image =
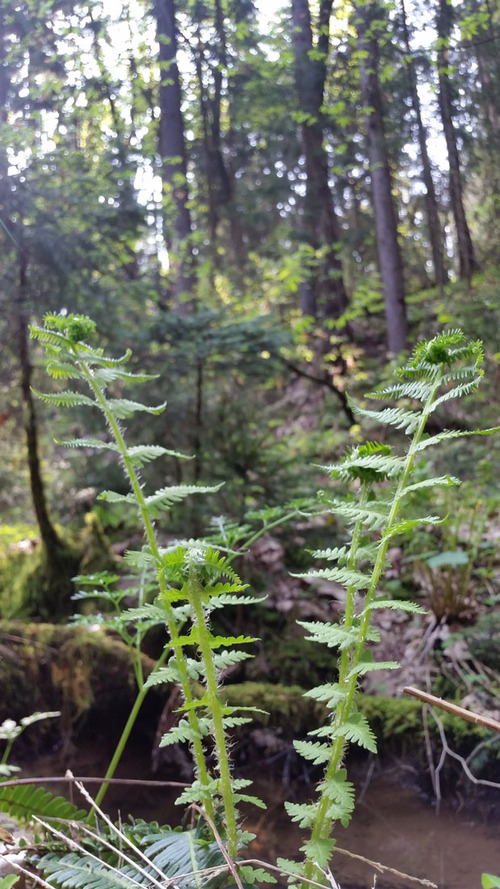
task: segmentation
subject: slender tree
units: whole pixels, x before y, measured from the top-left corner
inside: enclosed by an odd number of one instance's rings
[[[324,145],[324,126],[322,110],[324,99],[329,49],[329,25],[332,8],[332,0],[321,0],[316,25],[317,38],[313,38],[313,28],[309,0],[292,0],[292,21],[296,87],[306,178],[303,216],[305,240],[317,252],[318,260],[313,273],[303,280],[301,290],[301,307],[304,313],[317,317],[339,316],[348,305],[339,255],[340,233],[332,198],[328,157]]]
[[[432,253],[434,272],[437,285],[441,291],[449,278],[444,263],[444,243],[442,230],[427,143],[427,136],[422,117],[421,106],[418,90],[416,68],[410,42],[405,4],[405,0],[400,0],[403,35],[406,52],[406,68],[412,105],[417,125],[417,134],[422,170],[422,178],[425,188],[425,200],[429,237]]]
[[[474,249],[467,221],[464,204],[464,192],[457,137],[454,121],[453,89],[450,74],[450,55],[449,48],[452,26],[452,9],[447,0],[438,0],[436,23],[438,42],[437,56],[439,89],[438,94],[440,114],[447,148],[449,171],[449,185],[451,206],[456,232],[460,277],[470,283],[472,275],[477,266]]]
[[[191,239],[192,228],[187,179],[187,162],[181,101],[181,87],[177,57],[178,46],[176,24],[176,9],[174,0],[156,0],[155,11],[159,49],[160,82],[159,95],[160,118],[159,129],[159,150],[161,161],[161,171],[167,207],[165,222],[166,239],[173,278],[172,288],[173,302],[176,309],[181,312],[188,312],[193,302],[196,279]],[[172,233],[168,232],[172,215]],[[169,219],[168,209],[172,211]]]
[[[397,216],[393,200],[393,186],[385,134],[383,102],[378,73],[377,29],[380,25],[380,12],[376,3],[368,2],[355,6],[355,20],[358,38],[361,91],[361,99],[366,112],[366,133],[371,179],[371,189],[374,213],[379,267],[383,285],[388,346],[390,352],[397,355],[407,347],[408,329],[405,306],[403,268],[398,236]]]

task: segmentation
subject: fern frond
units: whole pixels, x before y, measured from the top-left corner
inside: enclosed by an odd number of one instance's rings
[[[345,585],[357,590],[364,589],[369,586],[370,579],[370,575],[368,575],[353,571],[345,567],[336,568],[332,567],[309,572],[302,574],[292,574],[291,576],[299,578],[320,578]]]
[[[37,863],[37,867],[47,878],[51,878],[55,885],[68,889],[130,889],[139,885],[137,878],[141,876],[137,871],[134,877],[129,877],[122,874],[113,867],[104,862],[99,864],[88,856],[83,855],[77,852],[70,852],[63,855],[51,853],[42,857]]]
[[[362,660],[356,664],[349,673],[349,678],[354,676],[359,677],[366,675],[366,673],[374,671],[400,669],[400,664],[396,661],[380,661],[376,662],[372,660]]]
[[[431,516],[426,516],[412,520],[410,519],[399,521],[384,531],[382,536],[384,540],[390,539],[400,534],[410,532],[422,525],[428,525],[437,526],[446,522],[447,517]]]
[[[310,697],[314,699],[325,703],[329,710],[333,710],[346,696],[345,690],[341,689],[338,683],[327,683],[313,688],[304,692],[304,697]]]
[[[198,780],[193,781],[191,785],[185,789],[175,801],[175,805],[188,805],[194,802],[204,803],[218,797],[220,792],[220,779],[216,778],[212,778],[203,783]]]
[[[202,732],[194,729],[189,723],[187,719],[183,718],[164,735],[162,737],[159,744],[160,747],[165,747],[177,743],[192,742],[196,739],[201,740],[203,736]]]
[[[329,761],[331,749],[329,745],[319,742],[295,740],[293,745],[297,752],[304,758],[310,761],[315,765],[325,764]]]
[[[118,446],[113,442],[109,442],[96,438],[75,438],[77,439],[63,440],[55,440],[55,443],[62,446],[70,448],[90,448],[98,450],[109,450],[119,454]]]
[[[318,643],[327,645],[330,648],[338,648],[340,651],[351,648],[356,643],[358,636],[358,628],[354,626],[352,627],[347,627],[337,624],[318,622],[306,622],[298,621],[297,623],[305,629],[310,635],[304,637],[309,641],[314,641]]]
[[[304,852],[306,859],[312,862],[324,871],[326,871],[330,863],[336,842],[334,838],[318,838],[320,839],[310,840],[300,847],[300,851]]]
[[[24,823],[31,821],[35,816],[48,821],[58,819],[79,821],[87,817],[87,813],[83,810],[78,808],[63,798],[52,794],[41,786],[32,784],[22,785],[11,785],[4,788],[0,782],[0,811],[8,813],[15,819]]]
[[[432,393],[436,376],[435,371],[430,379],[418,379],[403,383],[389,385],[383,388],[369,392],[366,397],[373,399],[394,399],[405,398],[426,401]]]
[[[358,478],[373,481],[399,477],[403,464],[403,458],[391,456],[389,447],[386,450],[390,453],[359,455],[360,447],[351,451],[341,463],[318,467],[333,478],[342,478],[347,479]]]
[[[331,506],[332,511],[351,524],[355,524],[360,520],[368,530],[377,530],[385,525],[391,504],[387,501],[381,500],[369,502],[365,507],[353,502],[346,502],[335,500],[330,500],[322,495],[319,499]]]
[[[429,414],[432,413],[439,408],[443,404],[451,399],[470,394],[475,391],[476,391],[480,383],[480,378],[475,378],[475,379],[456,385],[452,388],[436,399],[429,409]]]
[[[500,431],[500,426],[483,429],[474,430],[456,431],[455,430],[447,431],[422,439],[414,451],[419,452],[440,443],[441,441],[476,435],[490,435]]]
[[[349,551],[347,546],[340,547],[337,547],[310,551],[310,553],[314,558],[321,559],[328,561],[336,561],[340,563],[343,563]]]
[[[82,406],[97,407],[96,403],[92,398],[72,390],[68,390],[58,393],[42,393],[35,389],[31,391],[45,403],[67,407]]]
[[[134,466],[141,467],[146,463],[163,456],[173,457],[177,459],[190,460],[194,458],[188,455],[156,445],[149,445],[147,446],[136,446],[127,448],[127,453],[133,462]]]
[[[337,734],[343,737],[348,741],[366,749],[373,753],[377,753],[377,745],[376,738],[364,714],[357,712],[352,712],[349,716],[337,730]]]
[[[375,609],[386,608],[392,610],[396,610],[409,613],[419,614],[423,614],[427,613],[423,607],[414,602],[407,600],[399,600],[390,598],[385,596],[381,596],[371,600],[361,613]]]
[[[123,371],[120,364],[115,364],[111,365],[107,364],[102,366],[98,369],[94,369],[93,373],[94,381],[102,388],[107,388],[109,385],[117,380],[128,384],[138,384],[153,381],[159,378],[157,374],[142,374]]]
[[[397,429],[403,431],[408,435],[412,435],[416,430],[420,421],[420,413],[399,408],[388,407],[378,411],[371,410],[361,407],[353,402],[350,402],[353,412],[374,421],[393,426]]]
[[[453,476],[446,475],[446,476],[437,477],[425,479],[407,486],[402,489],[401,496],[405,496],[418,490],[437,487],[452,487],[461,485],[461,480]]]
[[[292,821],[298,822],[300,828],[311,828],[314,822],[316,813],[316,805],[312,804],[304,804],[285,802],[284,804],[287,812]]]
[[[346,811],[352,811],[354,804],[354,799],[355,789],[353,783],[347,780],[347,769],[341,768],[336,771],[334,776],[324,781],[318,786],[318,790],[325,794],[326,799],[333,803],[337,803]]]
[[[227,594],[223,594],[214,599],[210,599],[210,608],[214,609],[227,606],[260,604],[267,600],[267,596],[244,596]],[[246,584],[241,588],[246,588]]]
[[[97,495],[97,499],[105,501],[111,503],[120,503],[118,502],[133,504],[137,505],[137,499],[133,493],[123,494],[114,491],[106,490],[101,492]]]
[[[159,518],[161,511],[170,509],[175,504],[181,501],[192,494],[216,493],[222,486],[222,484],[212,486],[194,485],[181,485],[160,489],[153,494],[145,498],[145,501],[149,512],[155,518]]]
[[[222,646],[230,646],[250,643],[258,641],[255,637],[241,635],[237,637],[229,636],[212,636],[210,640],[210,645],[213,650]]]
[[[122,398],[120,399],[111,399],[109,402],[109,408],[115,417],[119,420],[123,420],[131,417],[137,412],[145,412],[149,414],[156,415],[160,414],[165,410],[166,402],[157,406],[148,406],[141,403]]]
[[[222,650],[213,656],[213,660],[214,666],[217,671],[221,672],[232,666],[254,657],[253,654],[239,650],[234,650],[230,651],[226,650]]]

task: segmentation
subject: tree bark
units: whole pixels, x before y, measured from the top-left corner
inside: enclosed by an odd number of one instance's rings
[[[321,0],[319,12],[317,41],[313,42],[313,35],[309,0],[292,0],[292,20],[296,86],[299,110],[302,116],[301,133],[306,175],[306,190],[304,202],[304,228],[306,241],[318,254],[318,262],[313,272],[303,280],[300,290],[302,311],[315,317],[338,317],[346,308],[348,302],[343,280],[341,262],[338,254],[339,230],[330,188],[328,159],[324,146],[324,128],[321,109],[323,104],[329,46],[329,22],[333,0]]]
[[[417,125],[417,131],[422,167],[422,178],[425,188],[425,200],[429,235],[436,283],[441,293],[448,280],[448,275],[444,263],[444,242],[430,160],[427,148],[427,135],[422,119],[421,108],[417,85],[417,76],[409,36],[405,5],[405,0],[401,0],[401,6],[403,33],[407,56],[407,73],[410,90],[410,94]]]
[[[378,261],[383,288],[389,352],[396,355],[407,348],[408,328],[404,295],[404,283],[402,261],[398,238],[397,217],[392,197],[393,186],[385,134],[383,105],[378,73],[378,59],[377,44],[372,32],[372,25],[376,18],[377,7],[372,3],[355,6],[356,24],[360,54],[360,72],[362,105],[366,108],[366,132],[371,179],[371,187],[375,221]]]
[[[191,310],[194,298],[195,280],[194,259],[190,238],[192,230],[187,179],[187,164],[181,102],[181,87],[177,59],[177,37],[174,0],[156,0],[155,9],[159,47],[160,83],[159,94],[160,115],[159,130],[159,149],[162,165],[162,175],[165,197],[173,201],[173,213],[172,234],[165,237],[173,279],[172,291],[176,310],[184,314]],[[169,220],[167,211],[165,225],[168,232]]]
[[[29,354],[26,311],[27,265],[27,257],[22,245],[19,250],[19,290],[17,311],[18,327],[18,344],[21,373],[21,386],[24,409],[24,415],[23,419],[26,439],[30,485],[32,500],[42,542],[45,547],[50,560],[56,558],[60,543],[59,538],[49,515],[41,469],[38,444],[38,428],[31,387],[32,368]]]
[[[439,89],[438,94],[440,112],[447,149],[449,169],[449,185],[451,206],[456,230],[460,278],[465,279],[470,286],[471,277],[477,266],[474,249],[465,213],[463,198],[463,186],[456,132],[454,122],[454,112],[452,96],[452,88],[448,71],[450,64],[448,45],[451,31],[451,10],[446,0],[439,0],[437,15],[438,51],[437,53]]]

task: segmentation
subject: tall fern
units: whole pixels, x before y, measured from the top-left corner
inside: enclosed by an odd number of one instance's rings
[[[219,820],[218,798],[222,801],[222,826],[230,854],[234,856],[244,835],[238,832],[236,806],[242,799],[260,804],[258,800],[240,792],[249,782],[234,782],[231,777],[228,756],[227,729],[248,719],[223,704],[218,692],[218,677],[223,668],[248,656],[245,652],[230,651],[231,646],[254,641],[250,638],[214,637],[210,631],[209,616],[213,609],[231,603],[244,588],[225,558],[207,546],[191,540],[173,552],[163,551],[157,542],[154,521],[161,513],[191,494],[217,491],[219,487],[181,485],[164,487],[147,496],[140,481],[139,470],[145,463],[172,452],[157,446],[128,446],[122,423],[139,411],[157,414],[166,406],[151,407],[130,399],[112,397],[110,390],[155,379],[149,375],[131,373],[125,368],[132,354],[128,351],[119,359],[110,358],[84,341],[95,334],[95,324],[90,318],[77,315],[46,315],[43,327],[33,326],[30,334],[41,343],[47,353],[47,371],[52,377],[85,384],[90,390],[91,397],[75,387],[58,393],[37,393],[44,402],[61,406],[81,406],[98,407],[112,435],[111,442],[97,438],[82,438],[64,442],[68,447],[88,447],[113,451],[120,457],[131,488],[127,495],[107,490],[99,496],[109,502],[125,502],[136,506],[147,543],[139,553],[128,553],[128,561],[136,567],[155,572],[158,596],[155,603],[146,603],[120,616],[120,627],[128,620],[148,626],[158,623],[166,624],[169,640],[149,682],[143,682],[141,669],[136,670],[139,693],[105,777],[109,779],[113,775],[145,696],[152,683],[170,681],[179,684],[183,693],[182,719],[163,744],[189,740],[195,761],[196,779],[192,787],[180,797],[179,802],[200,802],[214,823]],[[210,774],[204,743],[209,736],[214,738],[218,775]],[[110,589],[113,576],[104,579],[104,595],[117,606],[119,598]],[[96,798],[97,806],[102,801],[107,785],[105,780]],[[193,645],[199,653],[198,660],[190,655]],[[204,694],[198,695],[200,682],[204,683]],[[90,596],[99,595],[99,591],[91,591]]]
[[[492,433],[493,429],[471,432],[443,432],[429,437],[425,431],[429,416],[445,402],[475,391],[482,377],[482,348],[479,342],[466,343],[461,331],[455,330],[419,344],[406,365],[395,372],[398,381],[366,397],[396,403],[374,410],[352,404],[353,411],[366,419],[391,425],[407,434],[409,440],[405,451],[398,456],[389,446],[371,442],[351,449],[339,463],[323,467],[331,478],[351,482],[352,493],[344,501],[323,492],[321,502],[352,526],[351,545],[315,552],[328,565],[304,576],[326,578],[346,586],[346,604],[343,623],[299,622],[306,631],[309,639],[339,651],[338,681],[313,688],[308,695],[326,704],[331,714],[328,724],[310,732],[308,740],[295,742],[297,751],[314,764],[325,764],[324,777],[318,788],[318,800],[309,804],[287,804],[288,813],[301,827],[310,829],[310,837],[302,848],[305,854],[304,877],[322,882],[336,841],[331,837],[332,825],[338,821],[347,826],[354,806],[354,789],[342,764],[350,741],[375,753],[376,740],[365,718],[356,707],[356,693],[360,679],[369,671],[398,667],[394,662],[375,662],[368,643],[378,641],[371,620],[374,609],[389,608],[417,612],[422,609],[412,603],[395,601],[378,594],[379,583],[387,563],[387,550],[396,536],[409,532],[419,525],[437,525],[446,520],[434,515],[409,517],[405,509],[415,492],[427,488],[456,486],[460,483],[455,476],[445,475],[413,482],[416,459],[427,448],[461,435]]]

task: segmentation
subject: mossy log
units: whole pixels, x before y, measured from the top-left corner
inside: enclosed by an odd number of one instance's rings
[[[118,639],[112,638],[99,628],[94,631],[81,627],[66,627],[52,624],[0,621],[0,721],[6,718],[19,719],[34,712],[59,710],[62,714],[56,725],[64,740],[75,740],[79,734],[92,727],[110,735],[116,739],[135,699],[137,691],[129,649]],[[142,663],[144,674],[148,675],[155,663],[143,654]],[[156,699],[156,716],[150,713],[149,717],[153,725],[161,705],[153,693],[151,698]],[[51,730],[56,727],[51,720]]]

